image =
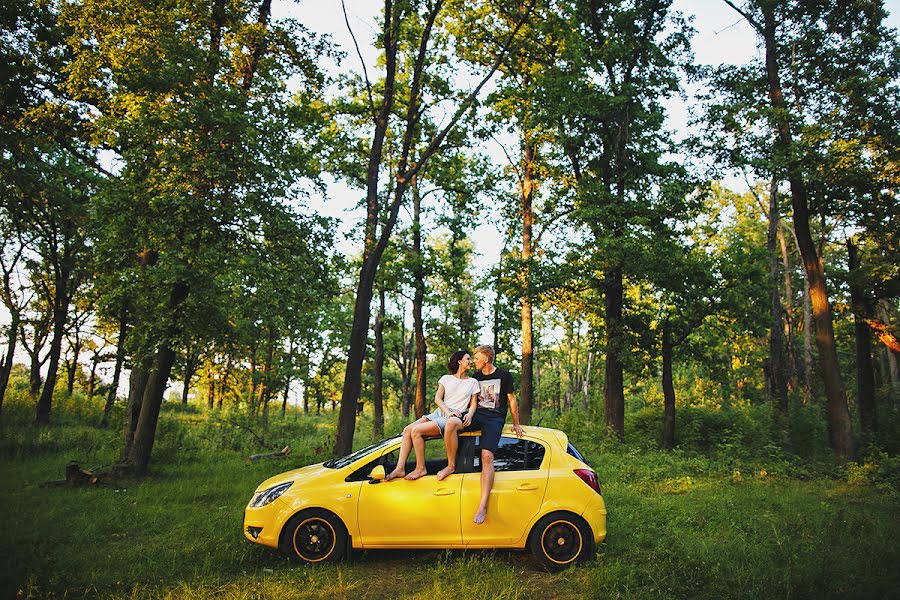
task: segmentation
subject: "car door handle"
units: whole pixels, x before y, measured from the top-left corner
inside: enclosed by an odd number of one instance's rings
[[[440,488],[433,493],[433,495],[440,496],[442,496],[453,495],[456,491],[444,488]]]
[[[537,490],[538,486],[532,483],[528,482],[519,485],[516,489],[519,491],[530,491]]]

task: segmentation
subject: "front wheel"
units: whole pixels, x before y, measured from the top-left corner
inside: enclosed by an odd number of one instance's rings
[[[346,549],[348,537],[342,522],[333,514],[323,510],[314,509],[302,512],[291,518],[286,524],[282,534],[281,545],[282,550],[306,563],[334,562],[340,560]]]
[[[558,512],[549,514],[541,518],[533,528],[528,541],[529,548],[537,560],[546,570],[554,572],[562,570],[575,562],[580,558],[588,557],[593,547],[593,539],[589,526],[579,517],[570,513]]]

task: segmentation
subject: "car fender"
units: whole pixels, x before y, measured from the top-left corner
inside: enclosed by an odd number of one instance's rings
[[[279,507],[278,522],[282,524],[282,529],[289,519],[299,512],[310,509],[321,509],[332,513],[340,519],[351,538],[359,539],[358,523],[356,519],[360,487],[366,482],[359,482],[349,492],[342,494],[336,494],[323,498],[319,495],[315,502],[306,497],[293,497],[290,502],[285,502]]]

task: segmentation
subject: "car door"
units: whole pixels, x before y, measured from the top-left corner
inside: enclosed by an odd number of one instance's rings
[[[464,474],[461,493],[462,533],[464,544],[469,547],[508,546],[517,544],[527,532],[526,528],[542,505],[547,486],[550,460],[545,447],[537,441],[503,436],[494,457],[495,475],[494,484],[488,502],[487,518],[482,524],[476,525],[473,520],[481,495],[481,481],[480,439],[476,440],[473,464],[473,472]]]
[[[457,475],[438,482],[435,475],[438,469],[446,465],[446,457],[442,438],[426,440],[426,455],[429,474],[413,481],[402,479],[376,483],[363,483],[360,490],[357,512],[362,547],[461,547],[460,514],[460,496],[462,477]],[[388,473],[396,463],[397,455],[396,449],[384,462]]]

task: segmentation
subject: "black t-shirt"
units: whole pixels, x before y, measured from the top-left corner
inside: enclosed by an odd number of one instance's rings
[[[480,382],[481,392],[479,396],[477,410],[496,414],[506,418],[508,407],[508,394],[514,392],[513,378],[507,370],[495,366],[495,371],[488,375],[479,370],[471,376]]]

